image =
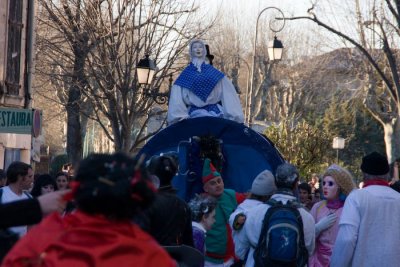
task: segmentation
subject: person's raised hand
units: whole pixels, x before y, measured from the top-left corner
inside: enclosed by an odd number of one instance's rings
[[[322,218],[319,222],[315,224],[316,236],[317,236],[323,231],[329,228],[336,222],[337,218],[336,214],[334,213],[332,213]]]
[[[46,215],[54,211],[61,212],[65,209],[66,205],[66,201],[63,199],[64,195],[70,192],[72,190],[69,189],[65,190],[56,191],[46,194],[42,195],[37,198],[38,200],[43,214]]]

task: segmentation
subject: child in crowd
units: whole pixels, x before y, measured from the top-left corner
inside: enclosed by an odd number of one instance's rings
[[[189,202],[189,206],[191,210],[192,218],[193,239],[195,248],[204,254],[206,250],[205,249],[205,239],[207,230],[211,229],[211,228],[215,221],[215,213],[216,201],[211,197],[203,195],[197,195]]]

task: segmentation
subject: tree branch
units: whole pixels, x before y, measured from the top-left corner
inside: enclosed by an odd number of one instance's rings
[[[397,101],[398,101],[397,95],[389,79],[388,79],[383,71],[372,57],[370,53],[363,46],[358,43],[353,39],[345,34],[333,28],[322,22],[314,15],[313,17],[303,16],[298,17],[284,18],[287,20],[294,20],[303,19],[310,20],[314,22],[318,25],[339,36],[343,38],[348,41],[360,50],[377,72],[384,82],[392,97]]]

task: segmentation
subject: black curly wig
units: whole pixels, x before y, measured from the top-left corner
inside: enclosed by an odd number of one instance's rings
[[[110,219],[120,220],[123,219],[131,219],[141,208],[146,207],[151,203],[154,197],[154,191],[151,184],[146,175],[146,173],[142,167],[137,170],[137,162],[121,152],[112,155],[104,154],[93,154],[89,156],[81,162],[75,177],[74,181],[79,182],[74,197],[79,209],[89,214],[100,214],[105,216]]]

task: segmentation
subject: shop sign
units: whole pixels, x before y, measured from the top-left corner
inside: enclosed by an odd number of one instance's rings
[[[0,133],[7,133],[28,134],[32,134],[33,109],[26,109],[4,108],[0,108]]]

